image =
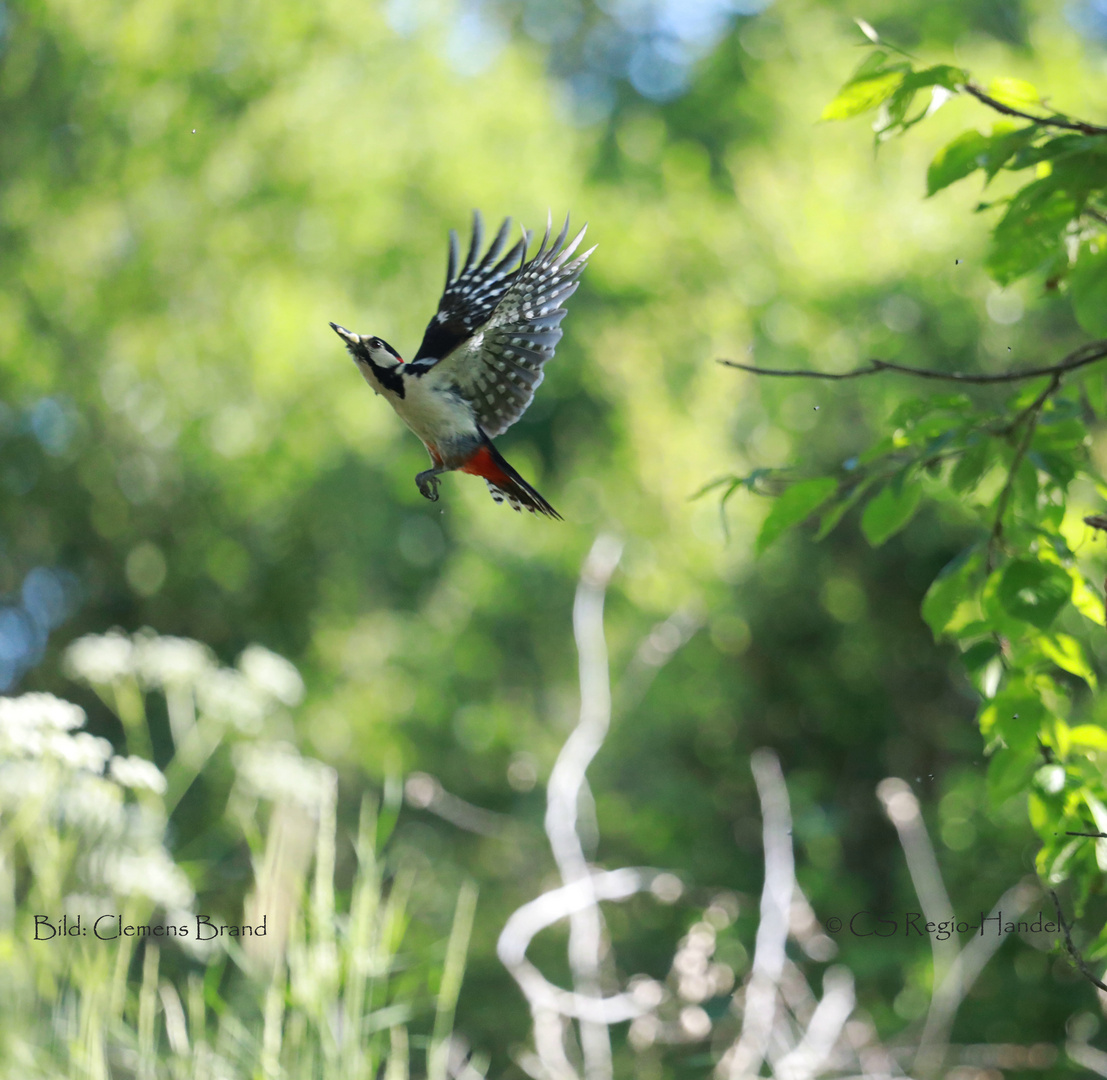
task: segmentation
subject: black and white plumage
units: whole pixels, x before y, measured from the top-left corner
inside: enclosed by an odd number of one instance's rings
[[[592,248],[572,259],[583,238],[584,228],[567,244],[569,219],[552,243],[550,223],[536,253],[526,258],[532,235],[526,232],[506,253],[511,220],[506,220],[482,257],[483,225],[479,212],[474,212],[472,237],[465,263],[459,267],[458,235],[451,229],[446,288],[414,359],[408,364],[383,340],[355,334],[333,323],[370,386],[388,399],[398,414],[425,444],[435,466],[415,477],[420,490],[428,499],[436,499],[440,473],[457,469],[485,477],[495,500],[557,518],[558,514],[503,458],[490,441],[522,417],[543,377],[543,366],[554,354],[566,309],[562,305],[575,290]]]

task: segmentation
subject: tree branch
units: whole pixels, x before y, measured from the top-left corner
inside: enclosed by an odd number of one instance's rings
[[[1058,919],[1064,935],[1066,949],[1084,976],[1101,991],[1107,993],[1107,985],[1092,972],[1084,959],[1073,943],[1071,935],[1071,928],[1065,921],[1059,899],[1054,889],[1048,891],[1054,903]]]
[[[974,83],[969,82],[964,84],[964,90],[994,110],[1004,115],[1020,118],[1035,124],[1073,131],[1088,135],[1107,135],[1107,128],[1080,121],[1069,120],[1059,117],[1042,117],[1012,107],[997,100]]]
[[[959,372],[941,372],[873,358],[867,362],[869,366],[842,373],[764,368],[727,359],[716,361],[722,365],[764,376],[835,380],[846,380],[889,371],[932,380],[982,385],[1011,383],[1044,376],[1061,376],[1107,357],[1107,340],[1098,340],[1084,345],[1067,355],[1055,364],[994,374]]]
[[[1026,426],[1011,462],[1006,479],[997,501],[995,518],[987,546],[986,565],[988,572],[992,569],[995,548],[1003,538],[1003,522],[1014,485],[1017,472],[1030,446],[1042,408],[1047,400],[1060,387],[1061,373],[1055,371],[1049,383],[1031,404],[1024,409],[1008,427],[1012,431],[1024,422]]]

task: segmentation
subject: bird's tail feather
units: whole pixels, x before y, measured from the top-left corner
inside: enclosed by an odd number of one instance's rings
[[[560,520],[561,516],[504,458],[487,439],[462,467],[460,471],[480,476],[486,481],[493,499],[499,503],[506,501],[516,512],[524,509]]]

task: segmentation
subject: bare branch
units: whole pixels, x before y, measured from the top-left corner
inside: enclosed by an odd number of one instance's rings
[[[1051,889],[1049,893],[1054,903],[1058,920],[1063,932],[1066,949],[1083,975],[1102,992],[1107,993],[1107,985],[1092,972],[1081,954],[1072,941],[1070,925],[1065,920],[1059,899],[1055,891]]]
[[[969,82],[964,84],[964,90],[987,106],[1004,115],[1023,119],[1038,125],[1073,131],[1088,135],[1107,135],[1107,128],[1081,121],[1075,121],[1059,116],[1040,116],[1020,110],[999,101],[974,83]]]
[[[1052,365],[993,374],[961,372],[943,372],[877,359],[868,360],[868,366],[841,373],[765,368],[727,359],[717,360],[719,364],[763,376],[803,378],[840,381],[878,374],[888,371],[931,380],[977,385],[1013,383],[1044,376],[1059,377],[1107,357],[1107,340],[1098,340],[1082,346]]]

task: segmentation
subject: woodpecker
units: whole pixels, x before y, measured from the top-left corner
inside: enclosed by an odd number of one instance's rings
[[[517,421],[529,406],[562,333],[563,303],[575,291],[592,248],[569,261],[583,239],[586,227],[567,243],[569,217],[551,245],[552,221],[536,253],[526,258],[532,235],[526,231],[505,255],[512,219],[506,219],[482,258],[483,224],[479,211],[474,211],[471,241],[465,263],[459,268],[459,241],[451,229],[445,290],[415,357],[408,363],[382,338],[356,334],[333,322],[329,324],[344,342],[367,384],[387,401],[427,448],[433,465],[414,478],[422,496],[436,502],[441,473],[457,470],[484,478],[495,501],[560,520],[560,515],[504,458],[490,441]]]

